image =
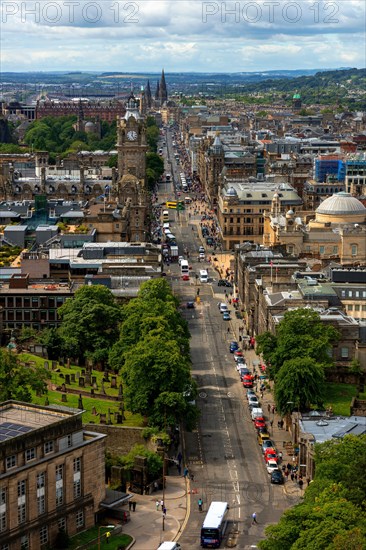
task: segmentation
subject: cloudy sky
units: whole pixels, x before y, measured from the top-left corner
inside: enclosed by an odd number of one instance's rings
[[[167,72],[188,71],[217,72],[230,72],[284,69],[313,68],[365,67],[365,32],[366,0],[290,0],[200,1],[172,0],[166,1],[144,0],[0,0],[1,71],[62,70],[124,71],[160,71],[163,66]]]

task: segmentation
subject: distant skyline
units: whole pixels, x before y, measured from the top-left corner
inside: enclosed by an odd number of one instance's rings
[[[366,0],[292,0],[198,1],[172,0],[166,1],[142,0],[2,0],[0,7],[1,71],[47,71],[66,70],[139,72],[144,71],[159,72],[163,66],[166,72],[194,71],[199,72],[228,72],[336,68],[344,66],[362,68],[366,65],[365,41]]]

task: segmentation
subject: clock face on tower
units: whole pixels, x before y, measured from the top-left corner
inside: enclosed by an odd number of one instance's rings
[[[137,132],[135,131],[128,131],[127,134],[127,139],[130,141],[134,141],[136,140],[138,136],[137,137]]]

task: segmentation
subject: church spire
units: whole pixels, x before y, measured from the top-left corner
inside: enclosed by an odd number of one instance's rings
[[[160,85],[158,80],[157,82],[157,86],[155,96],[155,100],[159,100],[160,94]]]
[[[162,75],[161,73],[159,96],[160,94],[159,100],[160,98],[161,104],[162,104],[167,101],[168,97],[167,88],[166,84],[165,77],[164,69],[162,69]]]
[[[146,104],[147,108],[151,108],[152,104],[152,96],[151,92],[150,83],[148,79],[145,92],[145,96]]]

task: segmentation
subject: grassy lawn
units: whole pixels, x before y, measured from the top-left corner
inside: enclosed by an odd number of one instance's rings
[[[69,550],[75,550],[80,546],[88,544],[88,546],[88,550],[98,550],[98,527],[94,527],[73,537],[72,536],[70,544]],[[106,543],[105,534],[108,530],[107,528],[101,527],[100,531],[101,539],[100,549],[116,550],[120,547],[127,547],[133,539],[129,535],[123,534],[113,535],[113,530],[110,530],[111,534],[110,540],[108,544]],[[96,541],[95,544],[89,544],[89,541]]]
[[[350,407],[352,398],[356,396],[357,392],[357,388],[355,386],[347,384],[327,383],[326,385],[325,400],[325,407],[330,407],[331,406],[333,410],[333,414],[337,416],[350,416]]]
[[[83,423],[99,423],[99,413],[106,414],[110,411],[112,421],[115,426],[116,423],[113,412],[118,412],[120,403],[119,401],[106,400],[100,397],[92,397],[82,396],[83,408],[86,412],[83,415]],[[52,361],[48,361],[49,365],[50,382],[54,387],[59,386],[65,382],[65,375],[74,373],[76,382],[65,386],[68,388],[90,392],[93,387],[87,386],[79,389],[78,380],[75,373],[81,373],[81,367],[73,365],[69,368],[62,366],[58,366],[57,372],[51,370]],[[49,389],[47,394],[40,396],[32,395],[32,402],[39,405],[44,405],[47,397],[51,405],[61,405],[76,408],[78,408],[78,394],[67,393],[67,402],[63,403],[61,399],[61,392]],[[144,425],[142,416],[125,411],[125,419],[123,426],[129,426],[140,427]],[[28,353],[23,353],[18,355],[18,359],[22,362],[34,362],[37,367],[44,367],[45,359]],[[104,382],[104,388],[107,395],[117,397],[118,395],[118,387],[121,379],[117,375],[117,388],[110,388],[110,382]],[[96,377],[98,389],[94,391],[98,394],[100,392],[102,379],[105,373],[99,371],[93,370],[91,375]],[[92,413],[95,408],[96,414]]]

